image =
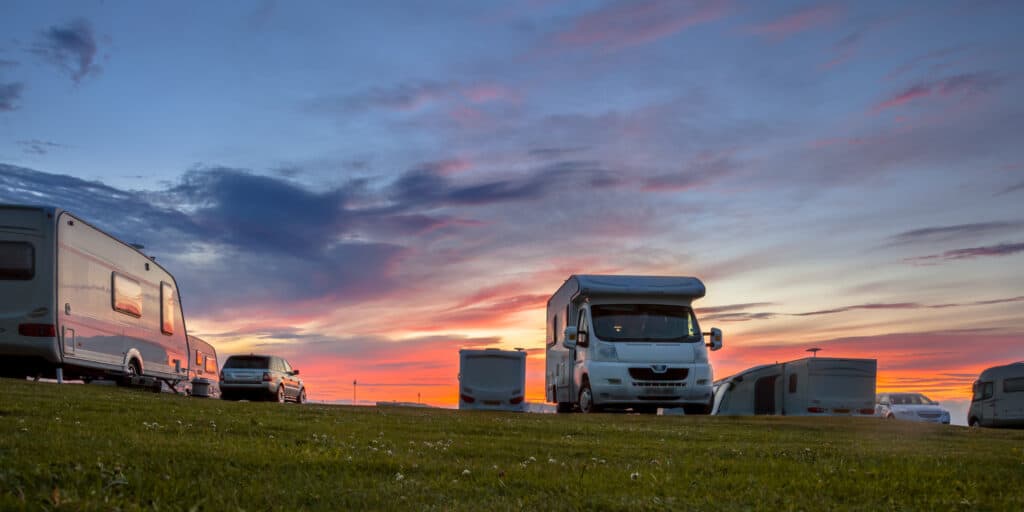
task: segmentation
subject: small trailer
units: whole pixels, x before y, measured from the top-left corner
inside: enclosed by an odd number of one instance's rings
[[[873,359],[810,357],[787,362],[756,366],[737,374],[715,382],[715,392],[712,414],[722,415],[853,416],[873,416],[875,412],[875,397],[877,361]]]
[[[1024,428],[1024,361],[988,368],[981,373],[973,386],[973,395],[968,414],[968,424],[972,426]]]
[[[17,205],[0,205],[0,375],[11,377],[44,377],[87,380],[111,377],[122,383],[156,385],[162,382],[174,390],[189,377],[189,349],[177,283],[167,270],[136,248],[96,228],[60,208]]]
[[[197,397],[220,398],[219,375],[219,369],[216,351],[213,345],[195,336],[188,335],[189,351],[189,395]]]
[[[459,379],[459,410],[496,410],[520,412],[524,411],[526,352],[521,350],[475,349],[461,349],[459,353],[460,362]]]

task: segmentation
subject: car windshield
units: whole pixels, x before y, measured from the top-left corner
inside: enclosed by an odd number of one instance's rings
[[[893,394],[890,398],[890,403],[893,405],[932,405],[936,403],[923,395],[915,393],[911,394]]]
[[[644,304],[607,304],[591,306],[591,311],[596,338],[606,341],[657,341],[692,342],[701,341],[700,331],[692,311],[689,307],[678,305]]]
[[[229,369],[265,369],[269,368],[269,358],[257,356],[244,356],[240,357],[232,356],[225,363],[224,368]]]

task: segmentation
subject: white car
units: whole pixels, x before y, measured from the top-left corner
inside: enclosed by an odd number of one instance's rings
[[[946,424],[950,424],[950,412],[940,407],[938,402],[933,401],[921,393],[884,393],[877,395],[876,403],[876,415],[882,418]]]

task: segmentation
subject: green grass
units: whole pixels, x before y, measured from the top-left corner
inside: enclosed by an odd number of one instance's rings
[[[981,430],[865,419],[666,417],[623,415],[551,415],[472,413],[442,410],[221,402],[101,386],[62,385],[3,380],[4,394],[0,402],[0,509],[114,510],[283,510],[287,509],[500,510],[672,510],[751,509],[796,510],[850,509],[871,510],[1024,510],[1024,431]]]

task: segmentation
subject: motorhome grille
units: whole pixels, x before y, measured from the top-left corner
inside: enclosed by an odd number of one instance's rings
[[[659,373],[654,372],[651,368],[645,367],[636,367],[634,368],[629,368],[629,373],[632,378],[637,380],[652,381],[670,381],[685,380],[688,374],[688,369],[684,368],[668,368],[665,372]]]

